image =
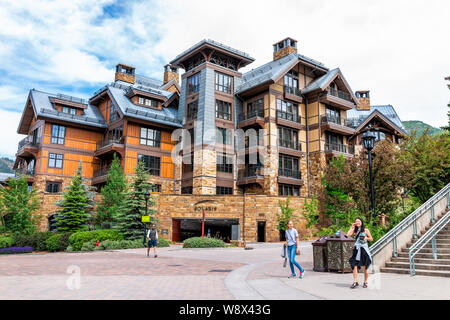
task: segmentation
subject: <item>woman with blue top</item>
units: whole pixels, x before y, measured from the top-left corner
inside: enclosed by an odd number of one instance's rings
[[[351,266],[353,271],[353,275],[354,281],[350,288],[353,289],[359,286],[358,281],[358,269],[363,266],[364,274],[364,281],[363,288],[367,288],[368,274],[368,269],[372,261],[368,245],[368,241],[374,241],[368,229],[364,227],[364,223],[362,218],[356,218],[355,223],[353,223],[349,230],[347,234],[348,238],[355,234],[355,243],[352,256],[349,260]]]
[[[293,222],[290,220],[288,223],[288,228],[285,233],[286,240],[284,245],[287,246],[288,255],[291,271],[291,276],[288,277],[293,279],[296,275],[295,274],[294,264],[300,271],[299,278],[303,278],[303,277],[305,273],[301,266],[295,261],[295,258],[296,254],[299,254],[299,239],[297,230],[293,227]]]

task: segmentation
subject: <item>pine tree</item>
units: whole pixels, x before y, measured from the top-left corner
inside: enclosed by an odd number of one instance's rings
[[[8,232],[9,231],[15,233],[30,234],[36,230],[38,224],[39,216],[34,215],[34,212],[40,207],[35,188],[29,191],[26,176],[22,176],[16,179],[12,177],[6,181],[6,187],[0,189],[0,215],[2,218],[2,223]]]
[[[91,217],[91,210],[94,204],[93,199],[93,193],[91,188],[84,183],[84,179],[82,175],[82,163],[80,162],[79,166],[71,182],[71,185],[67,188],[67,192],[64,193],[64,199],[56,204],[62,208],[57,215],[57,219],[58,231],[74,231],[72,232],[88,230],[88,222]]]
[[[101,190],[101,202],[98,207],[95,222],[99,225],[106,222],[109,223],[113,222],[118,214],[126,209],[127,205],[128,191],[128,182],[120,164],[120,159],[114,153],[114,158],[111,164],[111,166],[106,179],[106,185]]]
[[[124,238],[132,240],[140,239],[143,235],[143,227],[141,219],[145,214],[145,196],[146,190],[152,191],[151,190],[152,185],[147,182],[149,177],[149,175],[146,170],[143,162],[139,161],[136,168],[136,174],[133,178],[130,195],[127,201],[127,209],[120,212],[116,215],[114,229],[123,234]],[[155,215],[156,211],[151,208],[155,204],[154,199],[150,196],[148,203],[148,214],[150,217],[152,223],[156,223]]]

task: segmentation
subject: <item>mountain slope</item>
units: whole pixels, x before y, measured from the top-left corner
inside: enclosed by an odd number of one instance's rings
[[[421,121],[416,120],[413,120],[409,121],[403,121],[402,123],[409,133],[413,130],[416,130],[419,136],[423,134],[423,133],[427,128],[429,129],[428,133],[431,135],[441,134],[442,130],[438,128],[436,128]]]
[[[12,168],[14,164],[14,161],[8,158],[0,158],[0,173],[14,173],[14,171]]]

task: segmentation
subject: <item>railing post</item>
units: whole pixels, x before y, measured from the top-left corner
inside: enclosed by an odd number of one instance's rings
[[[393,243],[393,252],[392,256],[394,257],[398,257],[397,243],[397,239],[396,234],[394,234]]]
[[[437,254],[436,237],[436,233],[434,233],[432,239],[432,247],[433,259],[436,260],[437,258]]]
[[[413,257],[410,253],[409,257],[410,267],[410,275],[413,276],[415,275],[415,271],[414,256]]]
[[[417,213],[414,214],[413,227],[413,238],[416,239],[418,238],[417,225]]]
[[[430,223],[434,223],[436,220],[435,221],[435,217],[434,202],[431,206],[430,210],[431,212],[431,216]]]

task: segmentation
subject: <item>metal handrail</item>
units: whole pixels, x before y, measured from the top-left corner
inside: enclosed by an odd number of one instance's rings
[[[432,240],[432,249],[433,257],[436,261],[437,257],[437,253],[436,236],[450,221],[450,210],[435,224],[415,243],[409,248],[410,275],[413,276],[415,275],[415,267],[414,258],[417,253],[426,245]]]
[[[450,192],[450,183],[449,183],[428,200],[424,203],[412,213],[409,215],[377,241],[369,248],[372,256],[374,256],[380,251],[389,243],[393,242],[396,243],[396,239],[398,235],[412,224],[416,224],[418,218],[419,218],[432,206],[439,201],[446,195],[449,200]],[[417,237],[417,225],[414,229],[414,237]],[[395,256],[397,248],[394,244],[394,249],[393,256]]]

